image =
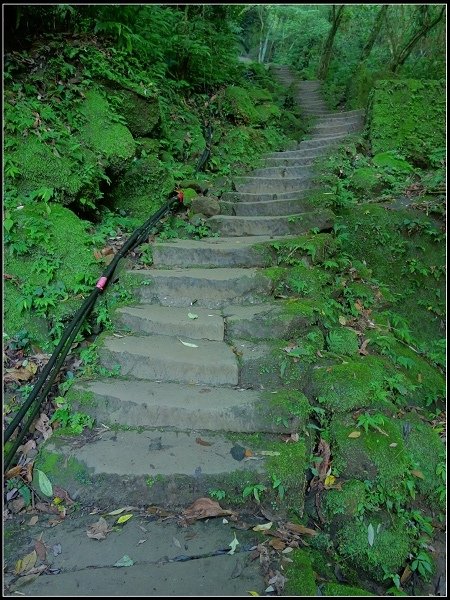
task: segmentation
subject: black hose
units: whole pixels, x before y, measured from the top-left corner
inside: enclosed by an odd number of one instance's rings
[[[107,286],[119,261],[128,253],[144,241],[148,236],[151,230],[175,205],[179,204],[177,197],[171,199],[145,222],[142,226],[135,230],[131,236],[118,251],[98,281],[94,289],[77,312],[65,330],[49,361],[43,370],[31,393],[4,432],[4,442],[8,441],[33,403],[35,401],[35,406],[28,420],[26,425],[18,435],[4,462],[5,471],[11,462],[15,453],[45,398],[52,386],[58,372],[65,359],[82,324],[92,310],[99,295]],[[40,392],[44,385],[44,390]]]

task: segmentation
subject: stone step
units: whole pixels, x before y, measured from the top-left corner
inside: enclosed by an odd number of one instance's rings
[[[188,347],[183,344],[178,337],[159,335],[139,336],[135,335],[121,338],[105,336],[99,352],[101,364],[108,369],[113,369],[119,364],[121,368],[120,372],[122,376],[131,376],[138,379],[213,385],[238,385],[238,366],[236,357],[231,348],[224,342],[205,340],[194,340],[187,338],[182,341],[190,344],[194,344],[198,347]]]
[[[189,308],[167,307],[156,305],[138,305],[140,306],[118,308],[115,312],[113,320],[117,326],[127,328],[133,332],[143,335],[160,335],[185,337],[193,339],[204,339],[218,341],[224,341],[224,325],[223,318],[220,313],[203,308],[199,308],[192,312]],[[189,317],[188,313],[198,315],[194,319]]]
[[[303,189],[312,188],[311,179],[309,176],[305,177],[285,178],[285,179],[270,177],[265,178],[261,177],[244,176],[240,177],[236,177],[233,182],[237,192],[264,193],[282,193],[291,191],[295,191]]]
[[[153,428],[175,428],[180,431],[197,430],[241,432],[273,432],[279,430],[273,420],[267,417],[267,400],[262,397],[261,392],[245,389],[222,387],[207,387],[203,385],[195,385],[137,380],[104,379],[90,382],[76,386],[71,394],[73,407],[85,411],[99,423],[132,427]],[[85,403],[76,400],[77,394]],[[89,398],[89,407],[86,406],[86,398]]]
[[[320,108],[328,108],[328,106],[324,100],[323,100],[319,94],[315,95],[311,95],[307,96],[303,95],[298,97],[297,100],[301,108],[307,108],[311,109]]]
[[[262,243],[270,240],[270,236],[262,236],[257,240],[247,237],[241,238],[237,237],[231,238],[222,237],[218,238],[208,238],[200,240],[176,240],[160,243],[156,242],[153,246],[153,264],[154,268],[189,267],[260,267],[269,266],[269,259],[258,250],[253,247],[256,243]],[[221,202],[221,206],[228,205],[231,209],[238,205],[231,202]],[[194,310],[190,312],[198,312]]]
[[[236,461],[230,452],[235,443],[224,435],[198,430],[184,431],[145,430],[141,432],[130,430],[102,430],[99,435],[79,436],[77,440],[78,444],[74,457],[73,441],[54,435],[45,445],[46,456],[55,457],[54,464],[60,462],[61,468],[47,474],[53,484],[62,486],[71,497],[88,506],[99,506],[108,510],[122,506],[147,506],[154,504],[168,508],[186,506],[200,497],[208,496],[208,490],[216,487],[232,492],[232,484],[226,484],[226,477],[230,481],[238,479],[245,485],[249,478],[251,484],[258,480],[258,474],[264,471],[264,460]],[[208,442],[210,447],[197,442],[198,437]],[[62,467],[69,460],[72,468]]]
[[[335,126],[329,125],[316,125],[309,131],[313,134],[319,134],[324,133],[328,134],[341,133],[346,133],[358,131],[362,129],[361,123],[357,122],[341,124]]]
[[[302,199],[298,198],[293,200],[280,200],[249,202],[240,202],[236,203],[228,202],[220,202],[221,208],[221,214],[225,215],[246,216],[280,216],[291,215],[310,211],[316,208],[306,199]]]
[[[343,135],[333,136],[322,136],[316,137],[314,139],[304,140],[299,144],[299,150],[315,148],[319,147],[324,149],[326,152],[331,147],[339,142],[343,138],[347,137],[347,134]]]
[[[336,126],[337,125],[346,124],[350,123],[351,124],[359,123],[357,124],[364,125],[364,117],[359,115],[350,115],[347,117],[334,118],[328,117],[319,117],[315,119],[315,127],[319,126],[324,127],[328,125]]]
[[[293,178],[307,178],[312,175],[312,171],[306,166],[283,166],[267,167],[255,169],[248,174],[253,177],[274,178],[286,179]]]
[[[318,228],[321,230],[329,229],[333,226],[334,220],[334,212],[325,209],[320,211],[308,212],[295,215],[263,217],[253,216],[243,217],[220,215],[212,217],[208,220],[208,224],[213,231],[217,231],[226,236],[233,236],[274,235],[301,234],[309,232],[313,228]]]
[[[218,268],[211,270],[199,268],[190,269],[150,270],[140,270],[128,271],[129,275],[135,278],[137,285],[135,292],[141,302],[148,303],[158,303],[164,306],[189,306],[193,305],[201,307],[218,308],[231,304],[257,304],[266,299],[271,293],[273,283],[259,271],[255,269],[245,268]]]
[[[284,305],[270,304],[224,307],[223,312],[226,323],[226,333],[228,341],[239,339],[243,340],[266,339],[270,340],[277,339],[290,339],[305,330],[316,322],[316,318],[311,312],[302,314],[300,310],[293,311]]]
[[[232,192],[227,192],[222,195],[221,200],[228,202],[256,202],[261,201],[284,200],[291,200],[305,197],[313,190],[304,188],[302,190],[279,193],[275,192],[269,193],[252,193],[248,192],[242,193],[234,191]],[[302,151],[299,152],[303,155]],[[278,154],[284,154],[283,152]]]
[[[327,133],[329,132],[322,133],[318,133],[312,132],[311,135],[310,140],[325,140],[341,139],[346,137],[350,134],[348,132],[334,133]],[[303,140],[306,141],[310,141],[308,140]]]
[[[174,519],[153,521],[141,511],[137,511],[124,527],[103,539],[100,546],[86,535],[87,529],[98,520],[99,516],[84,514],[83,510],[71,511],[70,518],[58,521],[58,527],[44,526],[41,539],[45,548],[53,548],[63,540],[62,553],[53,553],[51,559],[52,572],[27,581],[26,592],[20,593],[32,597],[129,597],[138,596],[171,597],[198,596],[214,597],[219,591],[226,596],[245,597],[248,590],[254,590],[262,596],[266,586],[259,561],[249,560],[249,553],[239,549],[248,549],[258,544],[258,534],[251,531],[239,531],[238,555],[226,555],[234,535],[232,522],[226,525],[221,519],[202,520],[182,528]],[[14,539],[14,548],[18,551],[17,558],[25,555],[29,549],[27,542],[19,536]],[[112,566],[124,555],[131,555],[136,563],[126,568]],[[107,517],[111,526],[114,522],[113,517]],[[139,551],[145,541],[145,551]],[[131,504],[124,499],[123,506]],[[16,591],[12,596],[20,595]]]
[[[316,156],[308,156],[291,158],[277,157],[264,159],[264,163],[265,167],[280,167],[284,166],[288,167],[299,166],[311,166],[317,158],[317,154]]]
[[[281,152],[276,152],[265,155],[266,159],[286,159],[297,158],[306,159],[310,160],[322,155],[328,149],[325,144],[323,147],[299,149],[293,150],[288,150]]]
[[[317,115],[317,119],[333,119],[353,118],[364,117],[366,111],[362,110],[354,110],[356,111],[336,112],[332,112],[328,111],[321,114]],[[310,115],[313,116],[315,115]]]

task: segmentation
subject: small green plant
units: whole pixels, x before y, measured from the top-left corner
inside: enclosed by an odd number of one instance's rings
[[[94,419],[88,415],[82,412],[72,412],[70,405],[63,397],[59,396],[54,401],[58,407],[53,414],[50,421],[53,423],[58,422],[63,429],[69,434],[80,434],[85,428],[92,429],[94,423]]]
[[[434,569],[433,560],[431,556],[427,551],[423,550],[419,550],[417,554],[415,555],[411,564],[411,570],[416,571],[420,574],[425,581],[428,581],[433,573]]]
[[[226,493],[224,490],[218,489],[212,489],[208,491],[209,496],[219,501],[224,499],[226,497]]]
[[[260,504],[260,494],[267,490],[266,486],[262,484],[254,484],[248,486],[244,488],[243,493],[243,498],[247,498],[248,496],[253,495],[257,503]]]
[[[272,487],[273,489],[278,491],[278,495],[281,501],[283,499],[285,495],[285,489],[281,481],[277,476],[273,475],[271,476],[272,480]]]
[[[385,423],[385,419],[383,415],[379,413],[372,414],[365,412],[358,417],[357,426],[364,428],[365,432],[368,433],[370,427],[371,428],[381,433],[385,434],[385,432],[380,429]]]

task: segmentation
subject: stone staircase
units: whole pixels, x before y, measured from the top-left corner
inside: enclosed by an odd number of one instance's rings
[[[306,234],[314,227],[324,232],[332,227],[334,216],[331,210],[316,207],[310,197],[315,187],[312,167],[315,160],[363,124],[363,111],[331,112],[321,98],[319,81],[297,81],[288,68],[273,66],[273,73],[282,85],[295,85],[295,96],[305,114],[313,120],[311,135],[294,150],[268,153],[264,159],[264,166],[234,180],[234,189],[221,197],[222,214],[209,219],[209,226],[221,236],[202,240],[157,241],[153,247],[154,264],[151,269],[129,271],[125,276],[134,283],[139,304],[119,309],[115,316],[116,333],[103,336],[100,352],[102,366],[110,370],[120,364],[121,378],[105,378],[78,385],[72,394],[79,406],[106,427],[76,450],[77,467],[92,485],[82,486],[71,480],[63,483],[78,499],[110,506],[112,485],[116,504],[163,502],[166,506],[181,506],[207,493],[214,480],[232,481],[239,476],[255,481],[264,468],[264,460],[237,461],[230,451],[241,433],[250,432],[271,433],[286,429],[275,422],[268,401],[268,394],[273,397],[280,393],[278,380],[270,374],[263,378],[259,369],[274,337],[282,338],[303,324],[299,316],[285,311],[283,305],[272,299],[273,282],[262,268],[271,264],[271,257],[263,245],[286,236]],[[48,442],[46,451],[74,457],[72,445],[56,437]],[[209,446],[198,441],[207,438]]]

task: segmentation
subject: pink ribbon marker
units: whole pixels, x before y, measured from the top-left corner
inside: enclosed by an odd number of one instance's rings
[[[96,285],[96,287],[103,291],[105,287],[108,280],[106,277],[101,277],[98,281]]]

